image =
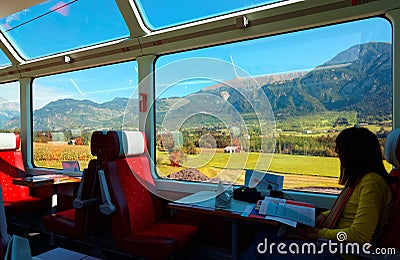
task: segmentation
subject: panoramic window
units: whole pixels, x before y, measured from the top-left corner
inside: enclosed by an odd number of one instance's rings
[[[137,95],[137,61],[123,63],[38,78],[33,81],[33,155],[35,167],[61,168],[63,160],[78,160],[82,169],[86,167],[92,157],[90,153],[90,140],[92,132],[98,130],[115,130],[122,129],[123,124],[125,129],[138,130],[138,120]],[[127,108],[132,112],[125,116]],[[127,101],[134,99],[132,103]]]
[[[0,84],[0,132],[11,132],[20,133],[20,98],[19,83],[17,82],[10,83]]]
[[[0,19],[0,28],[2,33],[17,47],[21,55],[28,59],[36,58],[70,50],[95,44],[122,38],[129,36],[129,30],[115,2],[111,0],[102,1],[78,0],[58,1],[54,0],[50,0]]]
[[[195,21],[246,9],[272,3],[280,2],[280,0],[260,0],[250,1],[246,0],[234,1],[228,1],[218,2],[210,0],[202,1],[184,1],[180,0],[166,1],[158,1],[158,2],[146,0],[136,0],[136,1],[147,25],[152,29],[159,29]]]
[[[156,65],[156,128],[157,148],[156,161],[159,177],[194,181],[244,183],[246,171],[260,170],[284,176],[284,188],[311,191],[338,192],[339,161],[334,150],[336,137],[342,129],[356,125],[367,127],[377,135],[383,144],[386,136],[392,127],[392,28],[387,20],[379,18],[358,21],[197,50],[163,56],[158,59]]]
[[[0,67],[7,66],[7,65],[11,65],[11,63],[5,54],[4,54],[2,50],[0,50]]]

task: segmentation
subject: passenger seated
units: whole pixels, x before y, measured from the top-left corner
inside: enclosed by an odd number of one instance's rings
[[[301,236],[307,239],[317,239],[317,238],[337,241],[339,234],[345,234],[346,238],[345,242],[362,244],[367,243],[376,244],[376,240],[379,238],[389,221],[393,203],[393,197],[390,185],[392,181],[391,177],[387,172],[383,164],[380,145],[376,136],[366,128],[353,128],[344,129],[336,138],[336,152],[338,153],[341,167],[340,174],[339,183],[345,186],[332,207],[331,210],[324,212],[316,218],[316,228],[302,226],[298,227],[292,235]],[[244,257],[246,259],[267,258],[272,255],[258,253],[256,249],[257,245],[252,246]],[[282,239],[274,237],[267,233],[259,233],[255,243],[259,243],[266,238],[270,239],[270,242],[282,242]],[[340,257],[326,250],[325,255],[308,255],[308,257],[321,258],[327,254],[329,259]],[[296,240],[283,240],[290,242],[305,243],[298,239]],[[298,255],[289,254],[284,257],[296,258]],[[274,254],[273,256],[279,258],[279,255]],[[352,255],[349,257],[356,257]]]
[[[197,227],[191,225],[160,222],[156,220],[155,208],[151,193],[137,179],[147,180],[151,177],[150,166],[148,159],[145,153],[147,144],[144,134],[140,132],[120,131],[110,131],[107,133],[109,149],[108,159],[103,166],[106,176],[112,202],[116,206],[116,211],[111,215],[113,236],[118,247],[125,252],[138,256],[153,259],[164,259],[175,254],[181,249],[193,238],[197,231]],[[152,180],[148,185],[153,186]]]

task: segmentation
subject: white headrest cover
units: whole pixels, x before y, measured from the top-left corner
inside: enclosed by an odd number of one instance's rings
[[[16,139],[16,135],[13,133],[0,133],[0,150],[7,150],[16,149],[17,147]]]
[[[396,151],[397,149],[398,139],[400,135],[400,128],[396,129],[393,129],[389,134],[386,139],[384,150],[384,155],[386,160],[393,165],[397,167],[399,167],[399,163],[397,157]]]
[[[143,133],[139,131],[116,131],[118,135],[120,146],[120,151],[119,156],[126,156],[139,155],[145,153],[146,149],[146,139],[144,133]]]

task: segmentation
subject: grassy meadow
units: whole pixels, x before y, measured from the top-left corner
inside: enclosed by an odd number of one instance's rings
[[[222,149],[217,149],[217,152],[204,150],[198,155],[188,155],[182,166],[177,167],[171,166],[166,152],[157,151],[157,166],[158,174],[163,177],[186,168],[195,168],[208,177],[213,178],[215,177],[240,184],[244,184],[244,169],[256,169],[267,170],[272,173],[285,175],[284,189],[314,186],[323,187],[341,187],[337,184],[339,173],[339,162],[338,158],[330,157],[323,157],[296,155],[274,154],[244,153],[223,153]],[[89,146],[70,145],[59,143],[48,144],[40,143],[34,143],[34,162],[36,167],[56,168],[61,169],[61,161],[66,160],[78,160],[82,170],[87,167],[89,160],[93,158],[90,152]],[[392,168],[386,161],[385,165],[388,171]]]
[[[203,163],[211,157],[206,152],[199,155],[189,155],[182,167],[174,167],[169,165],[168,153],[157,151],[157,163],[158,173],[164,177],[170,174],[181,170],[192,165],[197,166],[196,169],[208,177],[212,178],[217,177],[226,180],[235,182],[243,185],[245,172],[243,169],[256,169],[257,161],[261,161],[261,166],[267,166],[264,168],[257,167],[258,169],[281,175],[285,176],[284,188],[288,189],[313,186],[320,187],[343,187],[338,184],[339,170],[339,159],[334,157],[322,157],[297,155],[275,154],[274,155],[268,154],[261,156],[257,153],[224,153],[221,151],[214,154],[207,164]],[[386,169],[390,171],[391,165],[384,161]],[[270,164],[268,168],[268,161]]]
[[[197,155],[193,156],[189,155],[182,167],[173,167],[169,165],[169,161],[167,153],[163,152],[157,152],[157,166],[159,174],[164,177],[170,174],[181,170],[192,165],[201,166],[196,168],[206,176],[212,178],[217,177],[226,180],[235,182],[243,185],[245,172],[243,169],[259,169],[265,171],[267,168],[269,172],[285,176],[284,188],[306,187],[310,186],[331,187],[341,187],[337,184],[339,173],[339,158],[275,154],[261,155],[258,153],[225,153],[219,152],[215,153],[209,163],[205,164],[202,162],[202,158],[210,158],[205,154]],[[256,166],[260,160],[259,167]],[[199,162],[204,164],[195,164]]]

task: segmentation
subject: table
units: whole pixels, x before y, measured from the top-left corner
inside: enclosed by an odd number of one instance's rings
[[[42,175],[38,175],[22,178],[13,178],[12,183],[17,185],[26,186],[33,188],[34,187],[38,187],[48,185],[52,185],[52,214],[56,213],[57,201],[57,186],[63,184],[79,183],[82,179],[79,177],[72,177],[67,175],[59,174],[46,174]]]
[[[231,221],[232,228],[231,253],[232,254],[231,258],[235,260],[238,259],[238,221],[249,221],[262,223],[270,225],[279,226],[278,222],[265,219],[261,216],[257,216],[250,214],[255,205],[255,204],[232,199],[230,208],[219,209],[221,208],[215,208],[215,201],[216,191],[201,191],[169,203],[168,206],[171,209],[193,212],[225,217]]]
[[[34,259],[47,260],[55,260],[53,259],[62,260],[75,260],[73,259],[79,260],[83,259],[88,260],[99,260],[98,258],[90,256],[80,253],[62,248],[58,247],[59,248],[56,248],[41,254],[34,257]]]
[[[36,175],[28,177],[22,178],[14,178],[12,181],[13,184],[24,186],[33,187],[38,187],[48,185],[52,185],[52,199],[51,214],[55,214],[57,211],[57,194],[58,192],[57,187],[62,184],[70,184],[79,183],[82,179],[79,177],[72,177],[67,175],[61,174],[45,174],[43,175]],[[55,235],[51,232],[51,245],[55,244]]]
[[[23,178],[14,178],[12,181],[13,184],[31,187],[37,187],[47,185],[59,184],[68,183],[79,183],[81,179],[80,177],[72,177],[67,175],[61,174],[44,174],[42,175],[36,175]]]

